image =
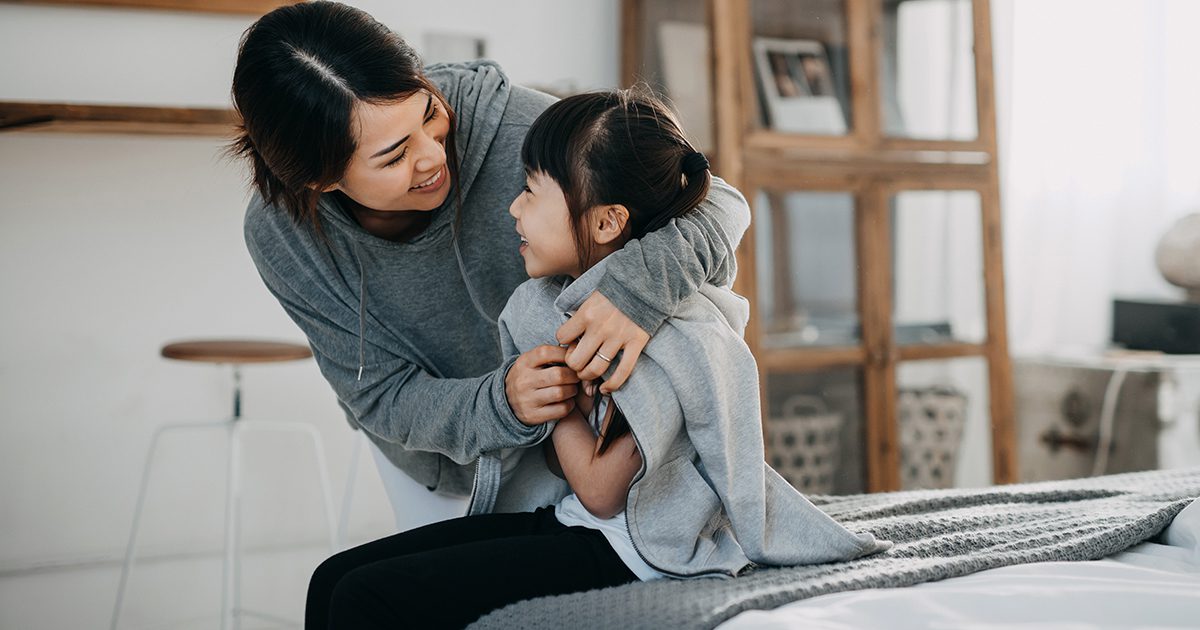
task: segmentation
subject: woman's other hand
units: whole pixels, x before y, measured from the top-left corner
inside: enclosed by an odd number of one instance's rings
[[[574,408],[579,379],[574,370],[565,367],[566,348],[549,345],[534,347],[519,357],[506,374],[505,389],[510,408],[518,419],[526,425],[537,425],[563,418]]]
[[[566,356],[565,365],[578,374],[578,378],[585,381],[599,378],[607,371],[611,362],[619,359],[619,363],[612,375],[600,388],[605,395],[620,388],[628,378],[650,338],[648,334],[619,310],[601,293],[593,292],[583,303],[573,316],[557,330],[556,337],[561,344],[575,345]]]

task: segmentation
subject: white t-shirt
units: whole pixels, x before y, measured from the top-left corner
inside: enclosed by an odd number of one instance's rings
[[[600,531],[613,549],[631,572],[644,581],[667,577],[653,568],[641,557],[634,546],[630,536],[624,510],[610,519],[601,519],[590,513],[583,505],[576,494],[572,493],[561,500],[555,507],[555,514],[558,521],[567,527],[580,526]],[[600,399],[598,412],[592,417],[599,419],[605,417],[610,398],[606,395]],[[599,427],[592,425],[593,432],[599,435]]]
[[[609,519],[600,519],[590,513],[579,500],[576,494],[572,493],[560,501],[555,507],[555,514],[558,521],[566,526],[581,526],[600,531],[613,549],[633,574],[644,581],[666,577],[646,563],[635,549],[629,534],[624,511]]]

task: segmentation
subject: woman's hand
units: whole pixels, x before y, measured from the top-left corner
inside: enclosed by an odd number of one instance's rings
[[[549,345],[542,345],[534,348],[518,357],[506,375],[505,390],[509,405],[515,415],[522,423],[532,426],[563,418],[575,407],[574,397],[577,391],[579,380],[574,370],[564,367],[566,348]]]
[[[556,337],[561,344],[575,344],[565,359],[566,366],[575,372],[580,380],[592,380],[601,377],[621,352],[619,364],[611,376],[600,388],[605,395],[620,388],[628,378],[650,338],[648,334],[621,312],[601,293],[593,292],[583,303],[574,315],[557,330]]]

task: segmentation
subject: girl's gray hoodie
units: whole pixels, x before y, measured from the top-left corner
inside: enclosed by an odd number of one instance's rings
[[[321,196],[320,218],[325,240],[255,194],[245,216],[245,238],[249,252],[266,286],[306,335],[320,368],[353,426],[363,427],[394,464],[422,484],[444,493],[466,495],[471,490],[475,459],[483,452],[535,443],[545,436],[545,426],[526,427],[513,415],[505,395],[505,375],[513,360],[500,355],[495,320],[514,289],[527,279],[509,206],[526,180],[518,153],[529,126],[554,98],[510,83],[497,65],[484,61],[430,66],[425,72],[444,94],[457,115],[456,141],[460,158],[461,225],[454,227],[454,196],[432,213],[430,226],[414,240],[401,243],[380,239],[363,230],[339,203],[336,193]],[[748,205],[738,192],[717,179],[707,200],[696,210],[625,248],[597,287],[613,304],[647,331],[654,332],[681,299],[706,281],[731,282],[736,271],[734,251],[750,220]]]
[[[645,561],[663,573],[679,577],[714,575],[734,576],[752,564],[788,566],[846,560],[888,549],[891,545],[866,533],[853,534],[817,508],[764,462],[757,365],[741,336],[748,317],[748,302],[728,289],[707,285],[683,301],[652,337],[630,378],[612,397],[627,418],[644,463],[629,492],[625,514],[633,544]],[[564,287],[563,279],[532,279],[516,289],[499,319],[504,356],[514,356],[540,344],[553,343],[555,331],[594,289],[606,272],[610,256]],[[546,467],[543,446],[520,451],[489,454],[481,458],[471,513],[526,511],[555,503],[571,490]]]

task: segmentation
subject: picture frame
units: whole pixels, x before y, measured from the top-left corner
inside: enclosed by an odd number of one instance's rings
[[[838,135],[848,133],[847,118],[836,95],[833,75],[824,44],[815,40],[796,40],[759,37],[753,40],[754,59],[768,125],[775,130],[785,132]]]

